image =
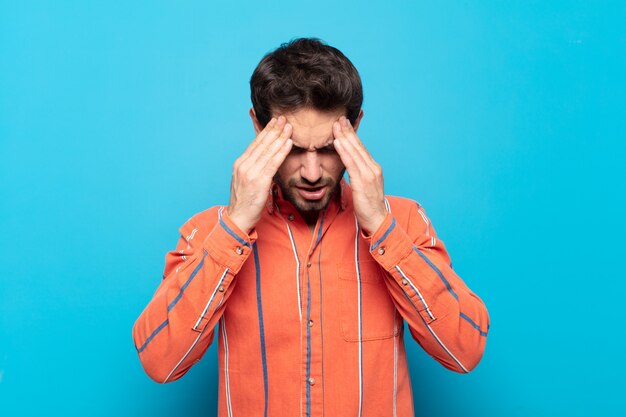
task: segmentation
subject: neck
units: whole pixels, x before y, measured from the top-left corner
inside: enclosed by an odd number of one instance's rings
[[[302,217],[312,232],[315,228],[319,215],[320,211],[315,211],[313,212],[302,212],[300,213]]]

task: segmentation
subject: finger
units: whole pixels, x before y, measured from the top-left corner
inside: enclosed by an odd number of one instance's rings
[[[347,148],[345,138],[336,140],[335,141],[335,147],[349,175],[351,183],[354,187],[357,183],[361,183],[365,173],[364,164],[359,159],[360,157]]]
[[[268,152],[270,152],[269,149],[274,142],[280,139],[284,140],[291,137],[292,131],[292,125],[288,123],[285,123],[280,131],[277,129],[267,134],[254,150],[251,153],[248,159],[252,164],[256,164],[259,159]]]
[[[250,153],[249,159],[254,163],[267,149],[274,141],[280,137],[291,137],[291,131],[287,132],[286,130],[291,128],[291,124],[287,123],[287,119],[282,116],[278,118],[278,119],[273,129],[268,132],[258,144]]]
[[[258,186],[265,187],[269,182],[274,173],[272,173],[270,177],[266,177],[266,165],[285,144],[288,139],[282,138],[278,138],[267,148],[265,153],[258,160],[253,163],[248,159],[236,169],[234,179],[238,184],[245,185],[252,185],[254,188]]]
[[[272,177],[275,175],[279,168],[286,158],[292,148],[293,142],[290,138],[286,138],[282,145],[272,157],[268,161],[264,168],[264,174]]]
[[[286,120],[283,115],[278,118],[272,118],[265,127],[250,144],[241,156],[240,159],[242,161],[248,158],[258,146],[262,143],[265,138],[274,133],[280,133],[285,124]]]
[[[265,135],[274,128],[277,123],[277,118],[272,117],[263,129],[262,131],[257,134],[257,135],[248,146],[242,155],[247,157],[251,151],[255,148]]]
[[[271,143],[266,146],[263,151],[259,155],[254,164],[256,166],[262,168],[269,162],[279,150],[282,145],[290,138],[291,134],[291,125],[287,124],[284,129],[280,136]]]
[[[360,139],[353,128],[348,118],[342,116],[339,121],[341,130],[346,137],[353,143],[355,147],[367,162],[373,163],[375,162],[373,158]]]
[[[362,155],[356,148],[354,144],[344,133],[339,126],[340,122],[336,122],[333,126],[333,132],[335,136],[334,144],[343,162],[344,157],[347,161],[343,163],[349,171],[352,170],[352,174],[361,173],[365,172],[370,168],[369,165]]]

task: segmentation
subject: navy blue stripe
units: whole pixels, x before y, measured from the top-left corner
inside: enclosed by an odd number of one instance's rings
[[[390,233],[394,228],[396,224],[395,219],[396,218],[392,218],[392,222],[388,229],[385,232],[381,238],[376,242],[372,245],[370,250],[375,250],[381,242],[385,240]]]
[[[168,306],[168,314],[181,298],[184,291],[193,279],[197,273],[203,265],[207,252],[205,251],[202,259],[200,263],[196,267],[188,279],[183,285],[180,290],[178,294],[174,299]],[[145,349],[148,344],[162,329],[168,325],[168,321],[167,319],[160,325],[159,325],[147,339],[142,346],[138,349],[138,353],[140,353]]]
[[[138,353],[141,353],[152,339],[168,324],[168,320],[166,319],[162,324],[158,326],[156,330],[150,335],[142,346],[138,349],[137,348]]]
[[[460,316],[467,321],[478,331],[481,336],[487,336],[487,332],[482,331],[478,325],[474,322],[466,315],[462,312],[460,312]]]
[[[458,297],[456,293],[454,292],[449,283],[439,269],[422,253],[419,249],[414,246],[413,245],[413,250],[436,272],[445,285],[448,290],[457,301],[458,301]]]
[[[263,372],[265,396],[264,416],[267,417],[268,413],[268,380],[267,369],[266,352],[264,330],[264,326],[261,293],[261,288],[260,284],[261,276],[259,260],[257,246],[255,241],[253,247],[256,275],[256,282],[257,304],[259,321],[261,353]]]
[[[314,248],[315,248],[320,241],[323,229],[323,225],[324,219],[328,205],[323,211],[321,217],[320,225],[318,230],[318,234]]]
[[[307,353],[306,376],[307,379],[306,384],[307,387],[306,392],[306,416],[309,417],[311,416],[310,385],[309,381],[310,377],[311,355],[311,337],[310,326],[308,326],[308,322],[310,321],[311,290],[310,287],[310,275],[307,269],[307,288],[308,290],[307,299]]]
[[[250,247],[250,244],[238,235],[231,229],[225,224],[220,215],[219,222],[220,224],[225,230],[228,233],[241,244],[245,246]]]
[[[167,308],[168,314],[171,310],[177,303],[181,298],[184,291],[196,275],[198,271],[202,268],[207,252],[205,251],[203,255],[203,257],[201,261],[196,267],[188,279],[183,285],[180,290],[178,294],[174,299],[168,306],[168,310]]]

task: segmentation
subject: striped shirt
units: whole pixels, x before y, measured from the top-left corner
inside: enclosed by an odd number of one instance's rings
[[[406,321],[412,338],[430,355],[448,369],[466,374],[478,364],[484,351],[490,321],[484,304],[453,271],[448,253],[421,206],[413,200],[390,196],[386,197],[387,215],[379,229],[369,236],[360,229],[354,213],[350,186],[342,179],[340,191],[321,214],[312,233],[292,203],[283,199],[279,188],[274,185],[261,219],[249,234],[244,233],[229,218],[224,207],[214,207],[193,216],[180,228],[181,236],[176,249],[167,254],[163,281],[133,327],[133,337],[142,365],[150,377],[161,383],[173,381],[184,375],[201,357],[213,340],[218,323],[219,389],[218,416],[413,416],[413,403],[403,335]]]

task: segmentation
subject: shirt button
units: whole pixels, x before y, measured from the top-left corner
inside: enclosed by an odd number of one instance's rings
[[[224,292],[225,290],[223,286],[220,286],[218,290],[220,292]]]
[[[310,268],[312,264],[310,263],[312,262],[307,262],[306,266],[308,267],[306,268]]]
[[[289,220],[292,221],[294,220],[295,216],[293,214],[289,214],[288,217]]]
[[[236,253],[239,255],[242,255],[244,251],[242,247],[238,246],[236,249]]]
[[[405,279],[403,279],[402,282],[403,285],[407,285],[408,283],[409,282]]]
[[[382,255],[386,252],[385,251],[384,247],[380,247],[378,250],[378,252],[381,256]]]
[[[313,325],[313,320],[309,320],[309,324],[308,322],[309,327],[312,327]]]
[[[315,382],[314,378],[309,378],[309,380],[308,381],[311,386],[315,384]]]

